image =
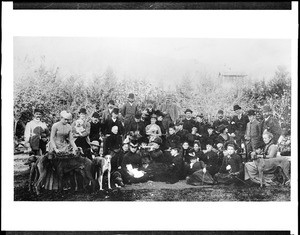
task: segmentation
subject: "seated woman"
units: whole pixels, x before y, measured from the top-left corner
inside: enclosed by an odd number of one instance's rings
[[[223,124],[221,124],[218,128],[218,132],[220,133],[216,139],[216,143],[219,143],[226,144],[224,143],[231,140],[231,138],[228,133],[228,126],[227,126]]]
[[[148,175],[146,175],[144,171],[140,171],[140,170],[142,166],[142,160],[141,156],[137,152],[138,147],[138,143],[136,140],[132,140],[129,145],[129,152],[124,155],[121,167],[122,180],[123,179],[125,184],[129,184],[133,183],[144,182],[148,180]]]
[[[194,186],[205,184],[213,184],[214,182],[213,177],[218,171],[219,170],[218,165],[218,155],[213,150],[213,141],[210,139],[207,143],[206,149],[206,153],[199,158],[199,164],[201,169],[196,171],[191,175],[187,177],[187,184],[196,185]]]
[[[226,185],[233,184],[237,184],[241,183],[243,170],[242,160],[240,156],[236,153],[237,147],[238,146],[234,143],[236,142],[229,141],[231,142],[226,142],[224,146],[226,150],[224,153],[223,161],[221,167],[219,171],[215,176],[214,178],[217,183],[228,184]]]
[[[291,137],[290,128],[289,130],[287,126],[283,126],[285,127],[282,127],[282,133],[278,140],[277,147],[278,145],[278,151],[280,154],[280,156],[291,156]]]
[[[277,149],[278,151],[277,145],[273,143],[273,134],[269,132],[265,132],[263,135],[264,146],[259,146],[256,151],[257,152],[253,155],[261,155],[264,159],[264,161],[268,161],[268,163],[271,163],[277,161],[276,157],[277,158],[284,158],[286,157],[277,157]],[[255,183],[259,184],[260,180],[258,176],[258,169],[256,164],[255,161],[251,161],[253,162],[247,162],[245,165],[245,180],[250,180]],[[264,174],[265,184],[267,186],[274,185],[277,183],[273,180],[275,179],[274,174],[276,172],[278,165],[275,164],[265,164]],[[284,160],[286,160],[286,164],[282,164],[284,167],[283,171],[288,172],[289,172],[289,169],[285,169],[290,167],[290,166],[287,159]]]

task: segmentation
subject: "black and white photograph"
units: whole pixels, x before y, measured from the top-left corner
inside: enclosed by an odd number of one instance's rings
[[[299,11],[283,9],[279,11],[270,10],[214,11],[195,10],[175,11],[162,10],[163,5],[149,4],[157,11],[149,11],[143,7],[126,11],[108,9],[88,10],[57,10],[58,5],[47,4],[48,10],[23,10],[27,5],[6,5],[5,19],[12,24],[4,26],[3,57],[6,61],[2,70],[3,129],[2,152],[2,190],[6,213],[5,230],[89,230],[93,231],[126,230],[256,230],[295,231],[298,171],[297,85],[297,24],[294,20]],[[279,218],[291,214],[291,221]],[[95,224],[89,217],[102,221]],[[31,218],[37,221],[32,224],[27,222]],[[250,221],[257,217],[257,225]],[[90,5],[96,9],[101,5]]]
[[[230,39],[122,38],[14,37],[14,100],[15,140],[14,165],[14,201],[51,201],[55,200],[86,201],[108,200],[123,201],[290,201],[291,126],[291,40],[259,39]]]

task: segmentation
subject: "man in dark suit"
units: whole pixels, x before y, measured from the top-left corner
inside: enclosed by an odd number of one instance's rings
[[[282,131],[279,123],[277,119],[273,116],[273,112],[270,106],[269,105],[265,105],[263,108],[263,115],[264,119],[262,122],[262,131],[265,132],[267,131],[273,134],[273,143],[276,144],[280,136]]]
[[[138,112],[138,106],[134,101],[134,94],[132,93],[130,93],[128,97],[128,101],[124,104],[121,110],[121,114],[124,119],[124,125],[126,134],[129,130],[129,127],[130,123],[134,121],[135,114]]]
[[[190,134],[192,131],[192,129],[195,125],[196,127],[196,123],[195,120],[192,119],[192,115],[193,111],[189,109],[186,109],[185,113],[186,117],[183,121],[183,129],[186,129]]]
[[[244,138],[247,125],[248,121],[249,123],[249,118],[244,114],[240,106],[238,105],[234,105],[233,109],[236,115],[233,116],[231,123],[232,133],[233,133],[232,136],[234,137],[239,148],[241,147],[242,142],[245,142],[245,138]]]
[[[250,121],[247,123],[245,135],[246,144],[246,148],[247,158],[249,158],[249,153],[256,150],[260,145],[262,142],[262,132],[261,125],[256,119],[256,114],[254,110],[249,110],[248,113],[248,117]]]

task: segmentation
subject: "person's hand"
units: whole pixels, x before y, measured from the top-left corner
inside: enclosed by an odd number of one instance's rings
[[[203,173],[205,174],[207,172],[206,168],[203,168]]]
[[[231,170],[231,166],[229,165],[227,165],[226,168],[226,170]]]

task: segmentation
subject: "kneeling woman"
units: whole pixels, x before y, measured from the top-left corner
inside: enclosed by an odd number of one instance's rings
[[[217,183],[227,184],[227,185],[235,183],[241,183],[243,179],[242,180],[243,167],[241,157],[236,153],[237,147],[237,145],[233,142],[227,142],[224,147],[228,150],[224,152],[224,156],[223,161],[221,167],[219,171],[215,176],[214,178]]]

